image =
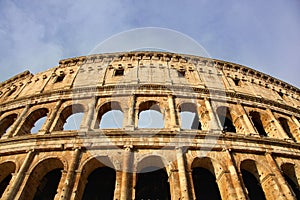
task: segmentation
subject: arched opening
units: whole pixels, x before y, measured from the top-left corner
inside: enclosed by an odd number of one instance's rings
[[[197,200],[209,200],[213,199],[217,200],[217,199],[221,200],[219,189],[217,184],[215,176],[208,170],[204,168],[200,167],[195,167],[197,168],[193,168],[192,175],[194,187],[195,195]]]
[[[48,112],[49,112],[47,108],[41,108],[39,109],[38,109],[29,114],[22,126],[19,130],[18,134],[16,135],[22,135],[31,133],[35,133],[38,132],[43,125],[44,121],[45,122]],[[36,124],[37,126],[38,127],[34,128]],[[33,132],[34,131],[36,132]]]
[[[1,136],[7,132],[9,131],[9,129],[16,119],[17,118],[17,114],[12,114],[10,115],[9,115],[0,121],[0,136]]]
[[[135,199],[139,200],[146,199],[160,199],[167,200],[171,199],[170,190],[170,186],[168,180],[168,175],[166,171],[163,163],[161,159],[157,156],[153,156],[143,159],[138,165],[136,186],[135,189]]]
[[[1,198],[4,192],[8,186],[12,178],[12,173],[14,173],[16,169],[16,165],[12,162],[7,162],[0,164],[0,198]]]
[[[138,128],[164,128],[164,122],[163,115],[157,102],[153,101],[146,101],[148,102],[144,102],[139,105],[138,124]]]
[[[286,163],[281,166],[281,169],[283,173],[283,175],[291,190],[294,194],[296,198],[296,199],[300,199],[300,187],[298,183],[297,178],[295,171],[294,165],[290,163]]]
[[[35,199],[33,200],[42,199],[54,199],[55,196],[57,192],[57,190],[61,177],[64,166],[62,162],[59,159],[55,158],[50,158],[41,162],[36,166],[34,168],[30,173],[29,177],[25,185],[20,198],[22,200]]]
[[[33,199],[35,200],[46,199],[44,200],[48,199],[50,200],[54,199],[54,198],[56,194],[56,190],[58,186],[62,174],[61,169],[54,169],[46,174],[42,179]]]
[[[198,114],[196,105],[192,103],[184,103],[180,105],[180,111],[181,127],[182,129],[186,129],[201,130],[202,128],[201,122],[200,122]]]
[[[43,117],[37,120],[34,125],[32,129],[31,128],[31,133],[36,133],[41,129],[47,118],[46,116],[44,117]]]
[[[82,112],[78,113],[75,113],[71,115],[67,118],[66,122],[63,127],[63,130],[79,130],[80,128],[81,123],[83,118],[84,113]]]
[[[193,162],[191,166],[192,170],[192,176],[195,196],[197,200],[211,200],[209,199],[221,200],[221,196],[220,191],[218,185],[216,181],[214,168],[212,163],[210,159],[205,157],[206,158],[196,158]]]
[[[100,167],[96,169],[89,175],[82,199],[85,200],[97,199],[106,200],[113,200],[114,198],[114,193],[116,177],[116,174],[114,169],[107,167]]]
[[[224,106],[222,106],[217,108],[217,114],[220,121],[222,125],[223,131],[227,132],[231,132],[236,133],[236,129],[233,123],[231,114],[230,113],[229,108]]]
[[[110,200],[114,199],[114,193],[116,181],[116,172],[113,165],[107,156],[92,158],[85,163],[81,170],[81,175],[78,186],[75,199],[81,199],[85,200],[94,199],[99,199]]]
[[[253,123],[256,129],[261,137],[266,137],[268,136],[263,125],[260,113],[255,111],[250,111],[249,115],[252,120]]]
[[[279,122],[284,130],[288,136],[290,138],[294,140],[295,142],[295,138],[294,138],[289,125],[288,122],[289,121],[285,118],[281,117],[277,120],[279,120]]]
[[[64,108],[60,115],[56,125],[54,129],[54,131],[69,130],[76,130],[80,129],[80,127],[84,114],[84,110],[85,112],[83,105],[79,104],[73,104],[75,105],[66,106],[68,107]]]
[[[244,185],[247,191],[247,196],[248,194],[249,199],[254,200],[265,200],[266,198],[263,190],[259,180],[259,174],[254,161],[250,160],[246,160],[241,163],[241,168],[240,168]]]
[[[123,124],[124,115],[120,105],[118,102],[112,101],[114,102],[108,102],[101,106],[98,113],[96,126],[95,128],[105,129],[112,128],[122,128]]]

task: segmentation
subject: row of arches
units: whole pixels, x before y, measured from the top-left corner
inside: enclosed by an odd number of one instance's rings
[[[93,129],[98,129],[123,128],[126,123],[128,113],[124,111],[119,102],[115,101],[105,103],[96,110],[97,112],[96,118],[91,125]],[[178,108],[176,113],[176,124],[180,125],[181,129],[207,130],[209,120],[214,120],[209,117],[207,112],[199,113],[198,105],[194,103],[181,103]],[[165,108],[161,108],[160,104],[156,101],[151,101],[141,102],[138,106],[136,118],[132,119],[133,123],[137,119],[136,128],[165,128]],[[79,129],[84,119],[85,114],[89,109],[85,106],[81,104],[74,104],[66,106],[61,110],[56,118],[55,124],[52,128],[52,131],[73,130]],[[219,106],[216,110],[216,117],[219,122],[223,132],[240,133],[245,132],[245,123],[241,122],[242,120],[239,114],[233,113],[232,109],[226,106]],[[15,135],[22,135],[32,133],[36,133],[45,126],[46,122],[49,117],[50,113],[49,109],[45,108],[39,108],[28,114]],[[274,136],[274,129],[275,131],[273,120],[269,117],[267,113],[260,112],[253,110],[249,110],[248,115],[255,130],[261,137]],[[296,125],[289,119],[284,117],[279,117],[277,120],[288,137],[295,141],[297,140],[293,132],[298,130]],[[18,114],[14,113],[4,117],[0,121],[0,134],[2,135],[8,132],[18,117]]]
[[[74,184],[76,195],[75,199],[114,199],[115,192],[118,173],[114,168],[112,163],[108,157],[104,156],[89,159],[84,163],[83,167],[79,167],[80,171],[80,175],[79,182]],[[172,181],[169,167],[164,162],[163,158],[154,155],[143,158],[137,165],[135,185],[133,187],[135,199],[171,199],[171,187]],[[52,157],[44,159],[34,166],[30,172],[28,178],[24,180],[25,182],[23,189],[20,195],[20,199],[53,199],[59,190],[58,188],[62,178],[62,172],[67,171],[65,163],[60,159]],[[229,186],[223,185],[231,183],[222,181],[220,170],[222,165],[216,164],[210,157],[203,157],[199,158],[195,158],[191,164],[191,185],[195,199],[224,199]],[[272,192],[267,186],[261,184],[262,180],[261,173],[258,169],[256,161],[249,159],[245,159],[240,164],[239,169],[241,177],[241,183],[246,195],[250,199],[260,200],[269,199],[265,191]],[[299,200],[300,196],[299,183],[295,171],[295,165],[291,163],[283,163],[280,167],[281,171],[286,183],[295,197]],[[11,181],[13,174],[17,172],[16,166],[12,161],[0,163],[0,195],[1,197]]]

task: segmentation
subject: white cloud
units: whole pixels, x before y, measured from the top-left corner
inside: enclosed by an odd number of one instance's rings
[[[0,81],[4,80],[15,74],[27,69],[34,72],[46,69],[57,65],[59,59],[87,54],[99,43],[113,35],[132,28],[153,26],[174,29],[190,36],[195,39],[215,58],[241,63],[285,80],[299,87],[300,83],[297,75],[299,71],[298,64],[300,60],[298,53],[300,49],[300,28],[298,24],[300,17],[299,9],[300,5],[297,0],[285,2],[276,0],[270,1],[198,1],[162,1],[106,0],[79,0],[75,1],[69,0],[61,1],[57,0],[49,1],[30,0],[18,1],[2,0],[0,4],[0,42],[1,46],[0,53]]]

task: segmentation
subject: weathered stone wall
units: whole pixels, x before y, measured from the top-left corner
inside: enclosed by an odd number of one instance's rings
[[[248,199],[248,192],[244,183],[241,170],[246,170],[253,174],[260,184],[267,199],[290,199],[297,198],[286,181],[285,175],[289,177],[296,185],[300,186],[300,92],[298,88],[247,67],[232,63],[201,57],[158,52],[133,52],[129,53],[105,54],[61,60],[59,66],[34,75],[24,72],[0,84],[0,183],[11,173],[12,177],[2,195],[2,199],[32,199],[43,177],[52,170],[58,169],[62,171],[55,199],[82,199],[89,175],[97,168],[107,166],[116,170],[114,199],[135,199],[135,189],[139,170],[150,165],[165,169],[168,177],[172,199],[196,199],[192,174],[195,167],[207,168],[214,176],[222,199]],[[163,128],[139,128],[139,119],[141,111],[155,110],[163,115]],[[124,115],[121,128],[107,129],[100,129],[99,125],[104,115],[111,110],[120,110]],[[185,111],[194,113],[201,124],[200,130],[182,128],[181,113]],[[65,121],[75,113],[84,113],[79,130],[64,130]],[[37,133],[30,132],[35,122],[46,116],[45,122]],[[233,124],[235,131],[224,125],[224,118]]]

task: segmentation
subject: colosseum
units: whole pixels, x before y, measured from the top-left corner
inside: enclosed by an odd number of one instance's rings
[[[69,199],[80,200],[108,199],[121,200],[135,199],[139,200],[196,199],[256,199],[300,199],[300,90],[294,86],[245,66],[220,60],[189,55],[150,51],[90,55],[61,60],[58,66],[36,74],[26,71],[11,78],[0,84],[0,193],[1,199],[12,200]]]

